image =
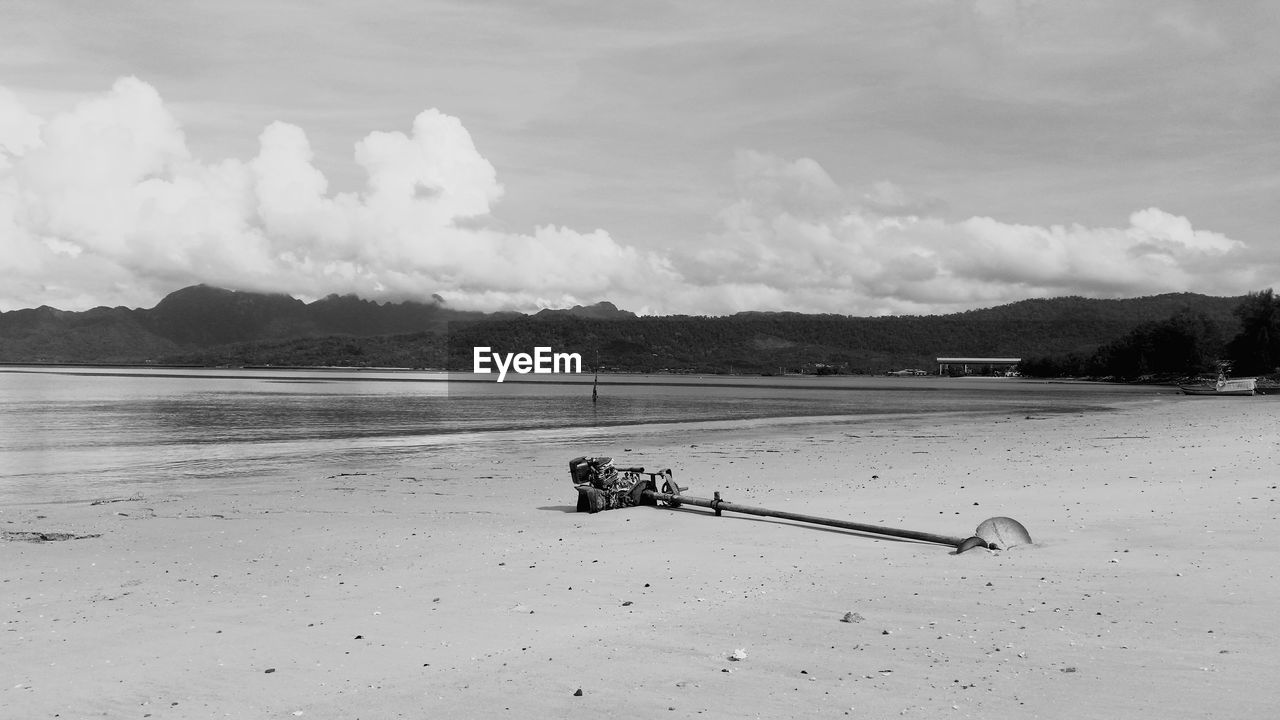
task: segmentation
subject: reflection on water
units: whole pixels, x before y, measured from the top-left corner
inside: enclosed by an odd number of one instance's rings
[[[286,371],[12,368],[0,369],[0,500],[27,491],[48,494],[50,484],[74,489],[120,483],[170,482],[187,478],[264,478],[304,462],[343,466],[372,455],[457,452],[460,447],[487,442],[551,442],[587,437],[614,426],[638,424],[774,422],[778,419],[844,416],[849,423],[877,415],[949,412],[1046,412],[1079,410],[1127,399],[1146,398],[1161,390],[1132,387],[937,378],[709,378],[624,376],[603,379],[599,403],[590,402],[590,377],[548,382],[467,382],[473,378],[422,372]]]

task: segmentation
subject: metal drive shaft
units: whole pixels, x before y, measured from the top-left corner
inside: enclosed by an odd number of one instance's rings
[[[643,495],[650,500],[663,502],[672,506],[684,504],[706,507],[715,511],[718,516],[723,511],[804,522],[863,532],[904,538],[952,546],[958,548],[966,544],[974,546],[970,541],[978,538],[963,538],[848,521],[743,505],[721,500],[717,491],[715,499],[709,499],[645,489]],[[979,540],[982,547],[987,547],[986,543]]]

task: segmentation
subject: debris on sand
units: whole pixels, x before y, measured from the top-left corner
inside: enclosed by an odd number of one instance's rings
[[[34,531],[0,531],[0,539],[8,541],[21,541],[39,543],[72,540],[98,538],[101,534],[80,534],[60,532]]]
[[[106,498],[95,500],[90,503],[91,506],[123,502],[140,502],[144,500],[143,496],[137,495],[128,497]]]

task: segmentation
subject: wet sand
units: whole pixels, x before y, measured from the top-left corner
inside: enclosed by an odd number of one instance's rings
[[[1267,716],[1280,702],[1272,676],[1280,661],[1280,579],[1279,405],[1271,398],[1188,398],[1170,393],[1101,413],[896,420],[854,425],[806,425],[619,435],[586,443],[466,448],[409,462],[340,470],[300,465],[291,475],[216,487],[146,488],[132,494],[53,503],[37,498],[0,508],[3,634],[0,699],[6,717],[323,718],[474,717],[1070,717],[1181,718]],[[621,466],[671,467],[690,494],[773,508],[963,537],[987,517],[1005,515],[1025,523],[1036,545],[954,555],[945,547],[775,520],[689,509],[634,508],[591,515],[576,513],[566,461],[579,454],[613,455]]]

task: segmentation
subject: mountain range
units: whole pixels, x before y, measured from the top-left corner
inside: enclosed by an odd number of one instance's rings
[[[834,368],[849,372],[877,372],[900,367],[930,367],[938,356],[1031,357],[1091,352],[1143,323],[1163,320],[1184,309],[1205,315],[1229,337],[1239,330],[1239,321],[1231,312],[1243,299],[1184,293],[1114,300],[1069,297],[1027,300],[997,307],[939,316],[858,317],[777,312],[745,312],[730,316],[638,316],[606,302],[527,315],[513,312],[487,313],[453,310],[436,297],[430,302],[379,303],[337,294],[309,303],[285,295],[244,292],[198,285],[173,292],[151,309],[105,308],[74,312],[45,307],[0,313],[0,363],[188,364],[201,365],[312,365],[470,368],[472,347],[483,344],[504,352],[528,352],[538,345],[581,354],[585,362],[619,370],[722,372],[782,372]]]

